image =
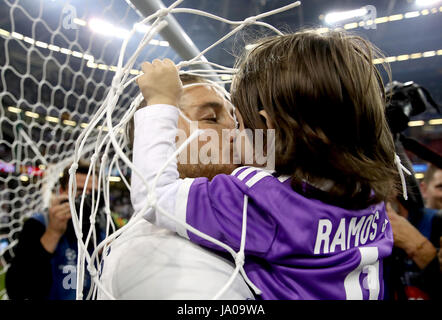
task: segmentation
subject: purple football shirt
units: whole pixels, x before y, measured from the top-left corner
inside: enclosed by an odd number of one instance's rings
[[[258,298],[267,299],[383,299],[383,280],[382,265],[383,259],[391,254],[393,243],[393,236],[383,202],[365,209],[352,211],[327,204],[318,200],[304,197],[292,189],[288,179],[278,178],[265,171],[251,167],[243,167],[236,170],[230,175],[218,175],[211,182],[206,178],[195,178],[188,190],[186,210],[186,222],[201,231],[227,244],[238,252],[240,246],[242,223],[243,202],[244,194],[249,197],[247,215],[247,228],[245,250],[246,257],[244,268],[249,278],[264,293]],[[199,237],[188,231],[187,233],[191,241],[216,250],[223,250],[218,246]]]

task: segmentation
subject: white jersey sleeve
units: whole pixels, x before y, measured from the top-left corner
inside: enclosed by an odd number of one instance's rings
[[[141,109],[136,112],[134,116],[134,130],[133,163],[137,170],[137,172],[132,171],[131,182],[131,202],[136,213],[142,214],[144,218],[158,226],[164,227],[173,231],[177,231],[178,224],[153,208],[147,206],[149,197],[148,190],[143,180],[151,187],[158,173],[176,149],[175,140],[177,132],[177,123],[179,115],[179,111],[176,107],[168,105],[153,105]],[[177,159],[175,158],[169,164],[158,179],[155,190],[156,199],[158,205],[171,215],[175,215],[176,198],[183,180],[179,178],[179,174],[177,168]]]

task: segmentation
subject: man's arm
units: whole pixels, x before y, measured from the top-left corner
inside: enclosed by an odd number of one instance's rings
[[[394,236],[394,245],[399,248],[405,251],[406,253],[420,269],[420,277],[423,289],[430,294],[431,299],[440,299],[441,295],[442,276],[440,271],[440,267],[435,246],[423,235],[406,219],[395,212],[389,204],[387,204],[387,209]]]
[[[68,195],[66,193],[58,196],[54,196],[51,200],[51,205],[48,211],[48,225],[43,235],[40,239],[40,241],[45,250],[50,253],[54,253],[59,241],[64,234],[67,228],[67,224],[71,217]]]
[[[394,211],[390,204],[387,204],[387,210],[394,236],[394,245],[404,250],[407,254],[416,264],[421,270],[425,268],[437,255],[436,249],[428,239],[424,236],[406,219]]]
[[[156,59],[152,63],[146,62],[142,64],[143,75],[136,80],[145,99],[147,107],[137,111],[134,117],[134,128],[133,162],[138,171],[132,172],[131,187],[131,199],[135,212],[140,212],[148,220],[155,224],[176,231],[174,221],[157,212],[152,207],[153,201],[170,214],[174,214],[176,193],[180,183],[177,167],[176,158],[172,160],[159,178],[154,190],[148,195],[148,191],[153,188],[152,184],[157,174],[175,150],[175,139],[179,112],[177,106],[183,90],[176,66],[169,58],[163,61]]]

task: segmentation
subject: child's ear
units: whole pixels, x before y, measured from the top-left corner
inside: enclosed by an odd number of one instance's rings
[[[263,121],[266,125],[267,129],[273,129],[275,128],[273,123],[270,117],[265,110],[260,110],[259,113]]]

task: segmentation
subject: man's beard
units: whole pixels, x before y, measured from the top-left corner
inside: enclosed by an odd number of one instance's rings
[[[205,177],[211,180],[218,174],[225,174],[229,175],[240,165],[232,164],[180,164],[178,161],[178,169],[180,178],[190,178]]]

